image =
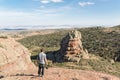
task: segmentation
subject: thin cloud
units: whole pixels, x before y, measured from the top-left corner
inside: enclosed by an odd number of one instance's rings
[[[51,2],[48,0],[41,0],[40,2],[46,4]]]
[[[63,0],[32,0],[35,1],[39,1],[44,4],[50,3],[51,2],[56,3],[63,2]]]
[[[89,5],[94,5],[96,3],[92,2],[79,2],[78,4],[82,7]]]
[[[64,12],[66,12],[71,10],[73,9],[69,6],[65,6],[57,8],[49,8],[49,9],[44,6],[43,7],[39,7],[33,10],[38,13],[49,14],[58,14]]]
[[[0,26],[7,26],[12,25],[10,26],[21,25],[27,25],[42,24],[46,24],[46,22],[44,22],[49,19],[48,18],[50,19],[55,17],[60,15],[58,14],[51,14],[53,13],[49,14],[51,13],[47,14],[34,12],[32,13],[24,12],[10,11],[1,11],[0,14]],[[44,21],[42,20],[46,20]]]
[[[50,0],[53,2],[63,2],[63,0]]]

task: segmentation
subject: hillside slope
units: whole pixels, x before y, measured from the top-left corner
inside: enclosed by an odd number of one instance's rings
[[[114,26],[116,27],[103,28],[105,27],[100,27],[82,28],[76,30],[79,30],[81,32],[83,45],[88,51],[89,54],[94,54],[92,55],[98,56],[103,58],[99,60],[85,60],[80,62],[80,63],[76,66],[81,67],[82,65],[83,69],[100,71],[112,74],[119,76],[120,76],[119,69],[120,71],[120,63],[114,61],[117,55],[117,59],[115,60],[120,60],[120,42],[119,44],[120,38],[120,27],[118,26]],[[42,35],[30,36],[20,40],[18,41],[21,43],[25,46],[31,51],[32,55],[32,60],[34,60],[35,62],[36,56],[38,54],[41,47],[45,49],[46,52],[53,51],[55,51],[59,49],[60,48],[60,44],[61,40],[70,30],[60,30],[59,32],[51,33],[53,34]],[[99,57],[95,57],[97,58]],[[90,69],[89,67],[90,65]]]
[[[119,40],[120,42],[120,28],[119,26],[114,26],[116,27],[105,28],[103,27],[99,27],[85,28],[76,29],[79,30],[81,32],[83,45],[88,51],[88,52],[93,54],[98,55],[106,59],[114,59],[116,55],[117,54],[119,53],[120,45]],[[51,51],[58,50],[60,47],[60,43],[61,39],[71,30],[61,30],[61,31],[50,34],[42,35],[37,35],[24,38],[18,41],[21,43],[25,46],[30,50],[34,48],[35,47],[41,47],[45,48],[46,51],[50,51],[51,49]],[[36,53],[40,51],[37,50],[32,50],[32,53]]]

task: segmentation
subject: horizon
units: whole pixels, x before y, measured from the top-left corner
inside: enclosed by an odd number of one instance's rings
[[[92,26],[94,25],[89,26],[85,26],[75,25],[37,25],[35,26],[8,26],[4,27],[6,26],[0,27],[0,30],[10,31],[17,30],[41,30],[54,29],[73,29],[77,28],[75,29],[86,28],[95,28],[99,27],[104,28],[108,28],[118,26],[120,25],[108,26],[98,26],[100,25],[96,26]]]
[[[120,0],[15,0],[0,0],[0,28],[3,27],[12,27],[16,28],[19,26],[25,26],[23,27],[30,26],[46,26],[51,25],[55,26],[55,25],[59,27],[59,25],[68,25],[87,26],[112,26],[119,25],[120,19]]]

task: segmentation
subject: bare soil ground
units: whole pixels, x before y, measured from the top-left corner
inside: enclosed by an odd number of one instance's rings
[[[8,75],[3,78],[0,79],[3,80],[120,80],[120,78],[110,75],[98,72],[92,71],[80,70],[72,69],[58,68],[50,68],[45,70],[45,75],[42,77],[38,77],[37,74],[37,69],[33,70],[30,70],[25,72],[19,73],[20,72],[16,73],[18,74]]]

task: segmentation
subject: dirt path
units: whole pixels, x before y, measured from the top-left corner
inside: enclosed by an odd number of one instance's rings
[[[37,74],[37,69],[33,71],[32,70],[28,72],[24,72],[19,74],[9,75],[11,76],[5,76],[7,77],[0,79],[3,80],[120,80],[120,79],[114,76],[113,76],[106,74],[92,71],[78,70],[72,69],[58,68],[50,68],[45,71],[45,76],[43,77],[38,77]]]

